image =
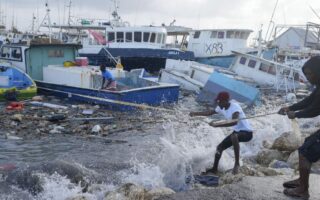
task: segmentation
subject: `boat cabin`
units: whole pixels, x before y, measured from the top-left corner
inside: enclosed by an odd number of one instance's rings
[[[227,56],[232,54],[231,50],[236,50],[238,51],[247,47],[247,40],[252,30],[244,29],[207,29],[205,30],[196,30],[192,31],[189,38],[188,49],[189,51],[193,51],[195,53],[195,57],[200,58],[212,57],[217,56]]]
[[[62,64],[67,61],[74,61],[77,56],[77,51],[82,45],[70,44],[32,44],[28,45],[10,44],[6,44],[1,47],[0,52],[0,60],[4,62],[8,62],[14,66],[29,74],[33,79],[38,80],[43,80],[43,66],[54,65],[60,63]]]
[[[253,79],[257,83],[262,85],[266,85],[274,87],[278,90],[281,89],[289,90],[293,90],[300,85],[300,82],[303,82],[303,77],[301,69],[294,68],[283,64],[264,59],[264,58],[249,54],[242,53],[233,51],[236,56],[235,62],[231,64],[230,69],[239,75],[245,77]]]
[[[83,46],[90,45],[107,45],[108,48],[161,48],[165,46],[167,34],[166,29],[162,27],[152,27],[150,26],[132,27],[106,27],[105,32],[89,30],[89,37],[83,41]]]

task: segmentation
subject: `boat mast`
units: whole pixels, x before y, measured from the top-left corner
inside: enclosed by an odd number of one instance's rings
[[[46,14],[39,27],[38,31],[39,33],[40,29],[39,31],[40,27],[45,25],[45,21],[49,22],[48,23],[48,25],[47,25],[49,29],[49,43],[51,43],[51,32],[52,34],[51,26],[50,11],[49,5],[48,4],[48,0],[47,0],[45,4],[46,10]]]
[[[6,28],[6,17],[4,11],[2,9],[2,5],[0,1],[0,30],[3,29],[5,30]]]
[[[67,5],[68,9],[68,25],[71,26],[72,19],[71,18],[71,14],[72,0],[70,0],[69,3],[68,7]]]
[[[113,19],[111,21],[111,26],[120,26],[121,24],[121,20],[119,15],[118,14],[118,8],[119,8],[118,4],[118,0],[111,0],[114,4],[114,10],[111,15],[112,15]]]
[[[32,25],[31,30],[33,34],[35,31],[35,24],[36,18],[34,12],[33,14],[32,21]]]
[[[262,25],[261,27],[258,34],[258,51],[257,56],[260,57],[261,57],[262,53]]]
[[[270,29],[270,32],[271,33],[272,33],[272,29],[271,31],[270,28],[272,23],[273,28],[274,26],[274,24],[273,19],[277,5],[279,0],[277,0],[271,16],[268,27],[265,37],[265,41],[269,41],[267,40],[270,39],[271,35],[270,33],[270,35],[269,38],[268,37],[267,39],[269,32]]]

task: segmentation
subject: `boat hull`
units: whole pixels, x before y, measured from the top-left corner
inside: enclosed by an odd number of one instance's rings
[[[13,67],[9,64],[5,63],[2,63],[0,67],[0,101],[9,100],[23,100],[31,98],[36,95],[37,91],[37,89],[36,85],[32,79],[25,73],[19,69],[15,67]]]
[[[165,104],[172,104],[178,102],[179,90],[179,85],[161,86],[155,86],[129,90],[119,91],[113,91],[90,89],[69,86],[43,82],[41,81],[36,81],[38,88],[39,92],[46,94],[57,96],[62,98],[66,98],[72,101],[76,101],[83,102],[105,106],[107,109],[121,111],[126,111],[138,109],[149,108],[152,106],[157,106]]]
[[[121,63],[125,70],[129,71],[135,69],[143,67],[145,69],[149,72],[158,72],[160,69],[165,68],[166,63],[166,59],[183,60],[195,60],[193,52],[176,50],[159,49],[137,48],[138,49],[128,48],[129,49],[123,48],[107,48],[107,49],[113,57],[121,57]],[[84,50],[79,51],[80,56],[88,57],[90,65],[99,65],[105,62],[109,66],[116,66],[113,60],[109,59],[105,50],[101,49],[98,54],[96,53]]]
[[[14,90],[17,94],[16,98],[18,99],[16,100],[23,100],[30,99],[36,95],[37,94],[37,90],[36,86],[32,86],[25,89],[18,89],[14,88],[6,89],[1,88],[0,91],[0,101],[4,101],[7,100],[6,95],[7,92],[10,91]]]
[[[229,68],[229,67],[235,59],[235,55],[230,55],[228,56],[218,56],[214,57],[198,58],[195,59],[197,62],[208,65],[221,67],[225,68]]]

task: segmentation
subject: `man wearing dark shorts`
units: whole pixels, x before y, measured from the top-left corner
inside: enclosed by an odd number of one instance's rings
[[[320,159],[320,129],[310,136],[306,138],[303,144],[299,149],[299,172],[300,176],[298,179],[286,182],[282,185],[287,189],[284,190],[284,194],[295,197],[299,197],[303,199],[309,199],[309,178],[311,166],[312,164]],[[283,115],[287,114],[288,118],[292,119],[297,118],[312,118],[320,115],[320,56],[315,56],[310,59],[306,62],[302,68],[303,72],[310,83],[316,87],[311,94],[307,97],[301,101],[288,107],[284,107],[280,109],[278,113]]]
[[[230,122],[219,125],[215,125],[215,124],[211,122],[210,125],[216,127],[226,127],[233,126],[234,131],[228,136],[218,145],[215,156],[214,164],[212,169],[207,170],[207,172],[217,173],[219,161],[224,150],[228,149],[229,147],[233,146],[235,155],[235,164],[233,170],[233,174],[237,174],[240,165],[239,162],[239,157],[240,147],[239,142],[249,142],[252,138],[252,130],[249,122],[245,119],[246,117],[242,109],[238,103],[230,101],[229,93],[225,92],[220,92],[215,99],[218,105],[214,110],[202,112],[191,112],[189,116],[207,116],[219,113],[223,115],[228,120],[230,120]]]

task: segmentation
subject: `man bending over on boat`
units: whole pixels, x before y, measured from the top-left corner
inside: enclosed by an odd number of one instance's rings
[[[320,158],[320,130],[318,130],[310,136],[306,138],[302,146],[298,148],[299,154],[299,172],[300,176],[298,179],[286,182],[282,185],[286,188],[283,193],[289,196],[299,197],[305,199],[309,199],[309,179],[310,171],[312,163],[317,162]],[[279,110],[279,114],[287,115],[289,119],[300,118],[312,118],[320,115],[320,56],[315,56],[310,59],[306,62],[302,68],[303,72],[310,83],[315,86],[314,91],[307,97],[301,101],[288,107],[284,107]]]
[[[105,64],[101,64],[100,67],[100,69],[102,73],[102,79],[103,77],[101,89],[104,90],[116,90],[116,82],[113,76],[106,68]]]
[[[217,96],[215,100],[217,102],[218,106],[213,110],[201,112],[191,112],[189,116],[207,116],[219,113],[223,115],[229,122],[221,124],[216,124],[210,121],[210,125],[214,127],[228,127],[233,126],[233,132],[222,141],[218,146],[216,151],[214,163],[213,168],[209,169],[206,173],[210,172],[216,174],[218,169],[218,164],[224,150],[228,149],[229,147],[233,146],[234,150],[235,158],[235,162],[233,170],[233,174],[237,174],[240,166],[239,161],[239,155],[240,147],[239,142],[247,142],[251,140],[253,133],[250,125],[248,121],[244,118],[246,117],[240,105],[235,102],[229,101],[229,93],[225,92],[220,92]]]

